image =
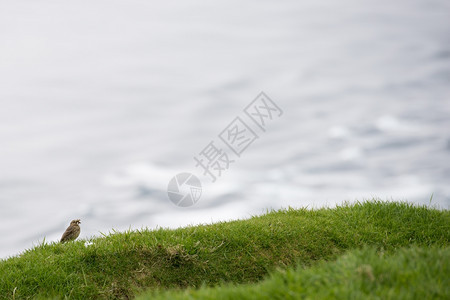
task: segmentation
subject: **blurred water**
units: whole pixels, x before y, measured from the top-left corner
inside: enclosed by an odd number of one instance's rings
[[[450,117],[450,2],[442,0],[414,0],[370,2],[351,0],[325,4],[314,1],[227,1],[194,1],[152,3],[141,1],[109,1],[96,2],[18,1],[0,2],[0,257],[14,255],[42,240],[57,241],[71,219],[82,218],[82,238],[112,229],[169,227],[247,217],[264,212],[268,208],[309,206],[315,207],[376,197],[427,204],[448,208],[450,203]],[[194,157],[229,124],[262,89],[284,110],[283,116],[270,123],[267,130],[213,185],[195,166]],[[202,198],[193,208],[178,208],[167,199],[166,188],[171,176],[184,171],[196,173],[204,185]]]

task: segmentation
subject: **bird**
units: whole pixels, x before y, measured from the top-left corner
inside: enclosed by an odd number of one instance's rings
[[[66,230],[63,234],[60,241],[62,243],[75,240],[79,235],[81,230],[79,224],[81,223],[79,218],[75,220],[72,220],[70,224]]]

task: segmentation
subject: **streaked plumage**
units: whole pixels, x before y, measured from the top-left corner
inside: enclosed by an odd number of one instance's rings
[[[60,241],[62,243],[69,241],[75,240],[79,235],[81,230],[79,224],[81,223],[79,218],[75,220],[72,220],[69,226],[63,234]]]

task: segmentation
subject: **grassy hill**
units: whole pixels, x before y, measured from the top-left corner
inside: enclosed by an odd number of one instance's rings
[[[275,299],[417,299],[449,299],[450,293],[450,247],[433,247],[425,248],[416,247],[408,248],[401,248],[393,253],[387,254],[381,253],[372,247],[366,247],[361,250],[352,250],[340,257],[335,261],[324,261],[310,268],[298,267],[276,272],[267,279],[259,283],[251,284],[226,284],[218,287],[194,289],[188,289],[181,291],[163,291],[149,292],[138,299]]]
[[[308,289],[308,294],[288,287],[298,286],[300,282],[320,281],[324,289],[333,290],[346,292],[388,293],[392,298],[403,291],[404,287],[411,285],[424,291],[425,295],[449,296],[449,291],[442,283],[448,283],[448,249],[450,237],[450,215],[448,211],[410,205],[405,203],[371,201],[358,204],[313,210],[292,209],[270,212],[264,215],[245,220],[182,228],[174,230],[164,229],[113,233],[105,237],[77,241],[65,244],[43,244],[19,255],[0,262],[0,299],[45,298],[49,297],[77,299],[131,298],[136,296],[169,298],[178,297],[231,298],[247,294],[247,298],[257,295],[290,295],[294,298],[300,295],[308,295],[312,298],[328,295],[314,292],[313,285],[302,285],[301,289]],[[380,278],[389,283],[384,274],[396,273],[396,279],[402,282],[400,286],[378,285]],[[368,277],[374,287],[359,284],[364,276]],[[417,259],[417,272],[415,262],[405,260],[410,254]],[[404,276],[400,271],[401,265],[407,270]],[[344,279],[351,284],[339,284]],[[191,288],[182,292],[172,290]],[[428,282],[438,282],[427,287]],[[438,268],[426,268],[429,264]]]

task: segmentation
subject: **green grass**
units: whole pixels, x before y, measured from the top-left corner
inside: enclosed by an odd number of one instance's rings
[[[222,285],[226,283],[247,284],[259,282],[271,272],[297,266],[297,270],[315,270],[319,261],[334,261],[348,250],[368,247],[374,251],[382,251],[388,255],[397,253],[399,248],[414,245],[419,248],[444,248],[449,245],[450,233],[450,211],[416,206],[404,203],[372,201],[328,209],[290,209],[273,212],[246,220],[183,228],[174,230],[162,229],[152,231],[146,230],[111,234],[106,237],[91,239],[88,246],[83,240],[64,244],[43,244],[20,255],[0,262],[0,299],[50,297],[78,299],[95,298],[99,299],[133,297],[147,290],[157,290],[195,288]],[[439,274],[431,271],[430,276],[438,279]]]
[[[184,291],[152,292],[138,298],[142,300],[147,299],[396,299],[450,299],[450,247],[442,248],[434,246],[430,248],[413,247],[409,249],[400,249],[393,254],[381,254],[373,248],[366,248],[362,250],[353,250],[332,262],[323,262],[310,268],[290,268],[285,271],[279,271],[260,283],[240,285],[226,285],[212,288],[188,289]]]

